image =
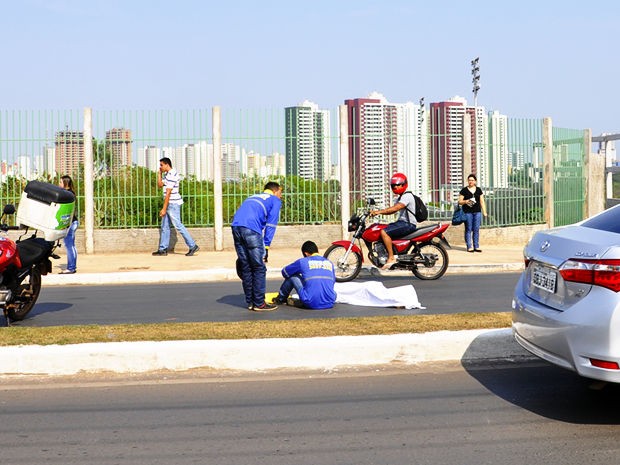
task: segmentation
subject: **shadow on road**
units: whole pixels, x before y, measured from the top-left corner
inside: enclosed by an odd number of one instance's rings
[[[462,360],[462,364],[466,371],[483,386],[497,396],[519,407],[548,418],[575,424],[620,424],[620,384],[602,383],[580,377],[575,373],[533,358],[516,357],[513,361],[502,360],[495,363],[488,361],[484,363],[473,361],[470,352],[475,353],[481,351],[477,344],[489,344],[482,335],[471,343]]]
[[[28,318],[31,318],[37,315],[62,311],[74,306],[70,303],[60,302],[45,302],[43,303],[37,303],[32,310],[28,315]]]

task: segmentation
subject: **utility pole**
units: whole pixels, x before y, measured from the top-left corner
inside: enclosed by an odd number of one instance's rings
[[[477,96],[480,89],[479,80],[480,82],[480,76],[479,57],[477,57],[471,61],[472,71],[471,69],[472,79],[473,89],[472,89],[474,97],[474,107],[477,107]]]

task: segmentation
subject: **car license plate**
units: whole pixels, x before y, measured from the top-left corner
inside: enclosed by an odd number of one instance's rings
[[[531,281],[532,285],[536,287],[555,294],[556,288],[557,275],[556,272],[547,268],[535,267],[533,270],[531,277]]]

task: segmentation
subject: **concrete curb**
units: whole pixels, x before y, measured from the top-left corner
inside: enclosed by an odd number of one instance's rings
[[[494,359],[519,359],[531,356],[515,342],[510,329],[446,331],[418,334],[325,337],[297,339],[218,340],[78,344],[70,345],[0,347],[0,375],[68,375],[103,372],[122,373],[143,373],[160,370],[180,371],[198,368],[207,368],[246,371],[261,371],[281,369],[308,369],[331,370],[341,367],[368,366],[395,363],[413,364],[442,361],[470,361]]]
[[[202,270],[168,271],[140,271],[105,273],[78,273],[70,275],[49,274],[43,277],[43,286],[72,285],[82,284],[87,285],[141,284],[193,282],[210,282],[234,280],[238,280],[235,269],[225,268],[211,268]],[[449,266],[446,274],[485,273],[523,271],[524,263],[509,263],[507,264],[485,264],[469,265],[457,264]],[[389,272],[382,272],[373,267],[364,267],[360,276],[366,277],[371,276],[379,277],[387,273],[391,276],[411,276],[410,272],[399,271]],[[282,279],[281,268],[268,268],[267,279]]]

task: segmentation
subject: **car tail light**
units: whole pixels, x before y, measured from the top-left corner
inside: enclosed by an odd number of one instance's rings
[[[564,280],[600,286],[604,287],[616,292],[620,291],[620,259],[568,259],[559,269]]]
[[[620,367],[617,362],[612,361],[608,361],[596,359],[591,358],[590,361],[593,366],[600,368],[608,369],[612,370],[616,370],[620,369]]]

